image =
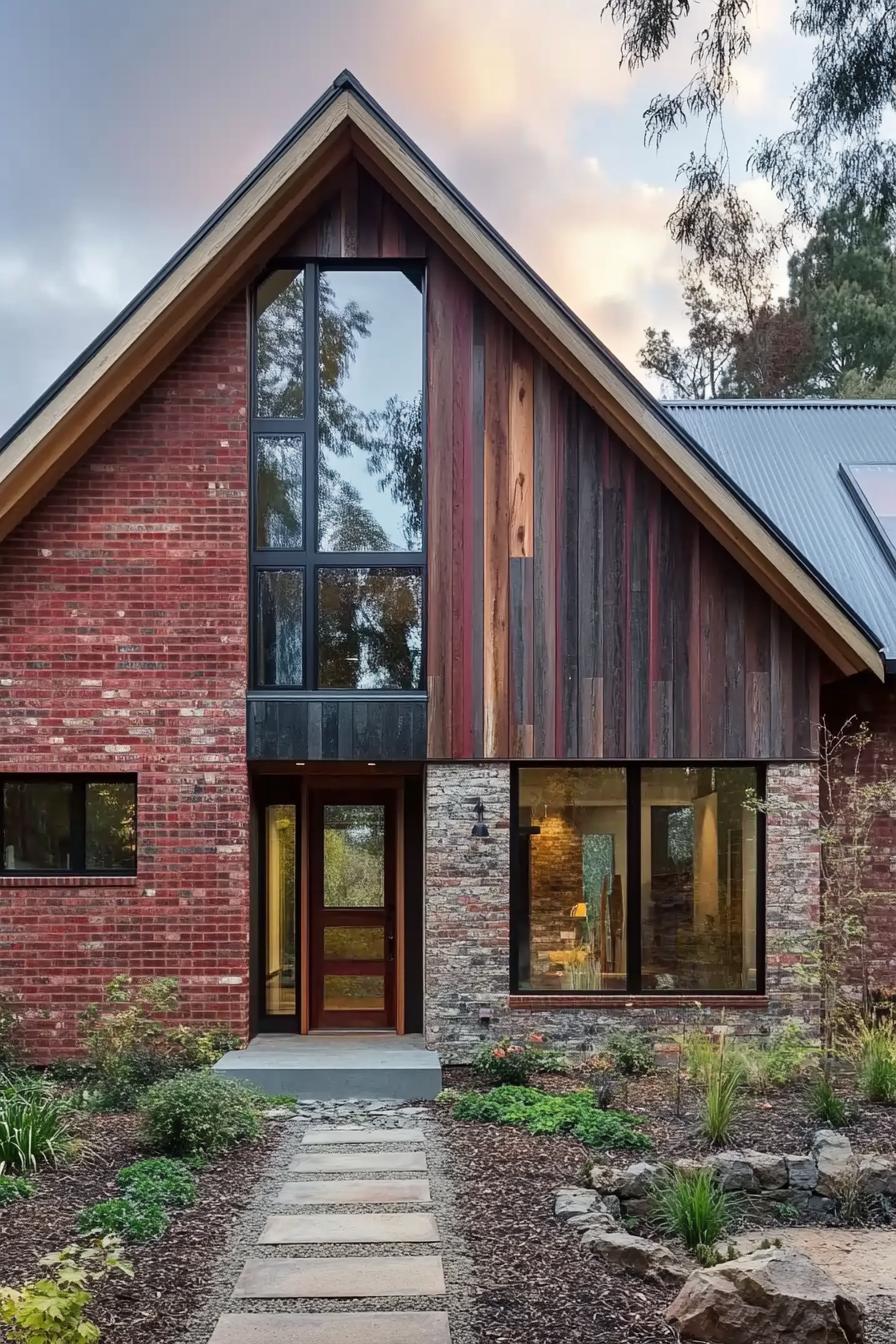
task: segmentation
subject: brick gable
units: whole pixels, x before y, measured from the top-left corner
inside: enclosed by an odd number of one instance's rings
[[[0,545],[0,770],[130,772],[138,775],[138,869],[136,878],[0,878],[0,986],[20,994],[29,1014],[28,1039],[38,1058],[50,1058],[73,1049],[77,1011],[98,998],[102,985],[115,974],[174,975],[181,981],[183,1019],[226,1021],[242,1032],[248,1025],[249,822],[245,740],[247,637],[247,544],[246,317],[244,296],[226,306],[168,370]]]

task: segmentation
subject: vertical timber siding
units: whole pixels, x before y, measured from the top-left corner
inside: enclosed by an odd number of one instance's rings
[[[428,588],[427,624],[428,754],[431,759],[690,759],[805,758],[814,754],[819,692],[818,651],[786,616],[437,248],[430,246],[428,272],[427,388]]]

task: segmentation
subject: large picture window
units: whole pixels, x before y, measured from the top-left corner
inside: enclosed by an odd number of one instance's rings
[[[255,289],[253,381],[253,663],[255,687],[296,691],[416,691],[422,687],[423,571],[423,273],[420,265],[283,264],[268,273]]]
[[[5,874],[132,873],[136,868],[136,782],[133,777],[7,776],[0,781],[0,872]]]
[[[761,991],[761,817],[753,803],[762,782],[756,766],[702,766],[519,768],[514,779],[513,936],[515,989],[534,992],[737,993]]]

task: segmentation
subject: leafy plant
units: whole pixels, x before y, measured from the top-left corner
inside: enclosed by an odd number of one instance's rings
[[[619,1073],[627,1077],[645,1076],[654,1069],[654,1053],[651,1039],[646,1033],[632,1030],[611,1033],[606,1042],[606,1053]]]
[[[625,1112],[599,1109],[591,1089],[552,1095],[530,1087],[503,1085],[484,1093],[465,1093],[454,1102],[452,1114],[455,1119],[516,1126],[538,1135],[569,1133],[591,1147],[606,1149],[619,1148],[638,1149],[650,1147],[650,1140],[638,1129],[639,1121]]]
[[[144,1137],[152,1147],[176,1156],[191,1155],[206,1156],[225,1151],[239,1142],[257,1139],[262,1129],[258,1112],[259,1094],[245,1085],[206,1071],[184,1074],[155,1084],[144,1093],[140,1105]]]
[[[729,1061],[722,1051],[707,1086],[703,1106],[702,1130],[712,1145],[717,1146],[726,1142],[741,1105],[742,1083],[743,1075],[736,1061]]]
[[[145,1197],[135,1198],[126,1196],[97,1203],[82,1210],[78,1218],[78,1231],[87,1234],[115,1234],[132,1243],[142,1243],[157,1239],[166,1230],[169,1221],[167,1213],[161,1204]]]
[[[503,1037],[495,1044],[490,1043],[480,1048],[473,1057],[472,1066],[475,1072],[498,1083],[511,1084],[524,1084],[538,1071],[550,1072],[563,1071],[567,1066],[567,1061],[561,1052],[543,1047],[543,1038],[534,1032],[522,1043],[513,1042],[510,1037]]]
[[[38,1262],[49,1270],[45,1278],[26,1283],[19,1288],[0,1286],[0,1321],[5,1327],[9,1344],[93,1344],[100,1339],[100,1330],[84,1316],[92,1298],[91,1285],[113,1272],[132,1277],[132,1267],[120,1256],[120,1241],[110,1236],[89,1247],[72,1245],[44,1257]]]
[[[34,1192],[34,1186],[25,1178],[6,1175],[0,1175],[0,1206],[30,1197]]]
[[[22,1019],[18,999],[6,990],[0,990],[0,1070],[8,1069],[18,1063],[20,1056],[19,1027]]]
[[[850,1048],[855,1058],[858,1088],[864,1097],[875,1104],[896,1105],[896,1026],[890,1018],[869,1024],[862,1023],[850,1036]]]
[[[209,1068],[227,1052],[242,1048],[243,1042],[241,1038],[225,1026],[217,1025],[199,1029],[181,1025],[169,1030],[169,1039],[180,1068]]]
[[[809,1107],[812,1115],[818,1122],[835,1129],[841,1128],[848,1123],[849,1111],[847,1104],[835,1091],[832,1083],[824,1074],[820,1074],[810,1088],[808,1096]]]
[[[788,1023],[773,1034],[765,1046],[745,1045],[740,1047],[747,1084],[764,1092],[771,1086],[781,1087],[789,1085],[798,1079],[817,1058],[818,1048],[809,1040],[801,1027],[796,1023]]]
[[[194,1176],[184,1163],[176,1159],[162,1157],[144,1159],[121,1169],[117,1175],[117,1182],[128,1198],[152,1202],[168,1207],[187,1207],[193,1204],[196,1198],[196,1184]]]
[[[66,1151],[69,1141],[66,1103],[42,1087],[23,1084],[20,1088],[12,1084],[5,1087],[0,1095],[0,1174],[10,1171],[34,1171],[41,1162],[57,1163]]]
[[[717,1263],[714,1245],[728,1231],[733,1215],[733,1202],[731,1196],[721,1188],[714,1173],[707,1170],[687,1171],[672,1167],[662,1172],[655,1180],[649,1194],[654,1220],[659,1230],[666,1235],[678,1237],[703,1265]]]

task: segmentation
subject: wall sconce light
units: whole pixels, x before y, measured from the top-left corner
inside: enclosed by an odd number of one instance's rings
[[[474,808],[477,819],[472,828],[472,836],[478,838],[484,838],[489,836],[489,830],[487,826],[484,822],[484,807],[481,798],[476,798]]]

